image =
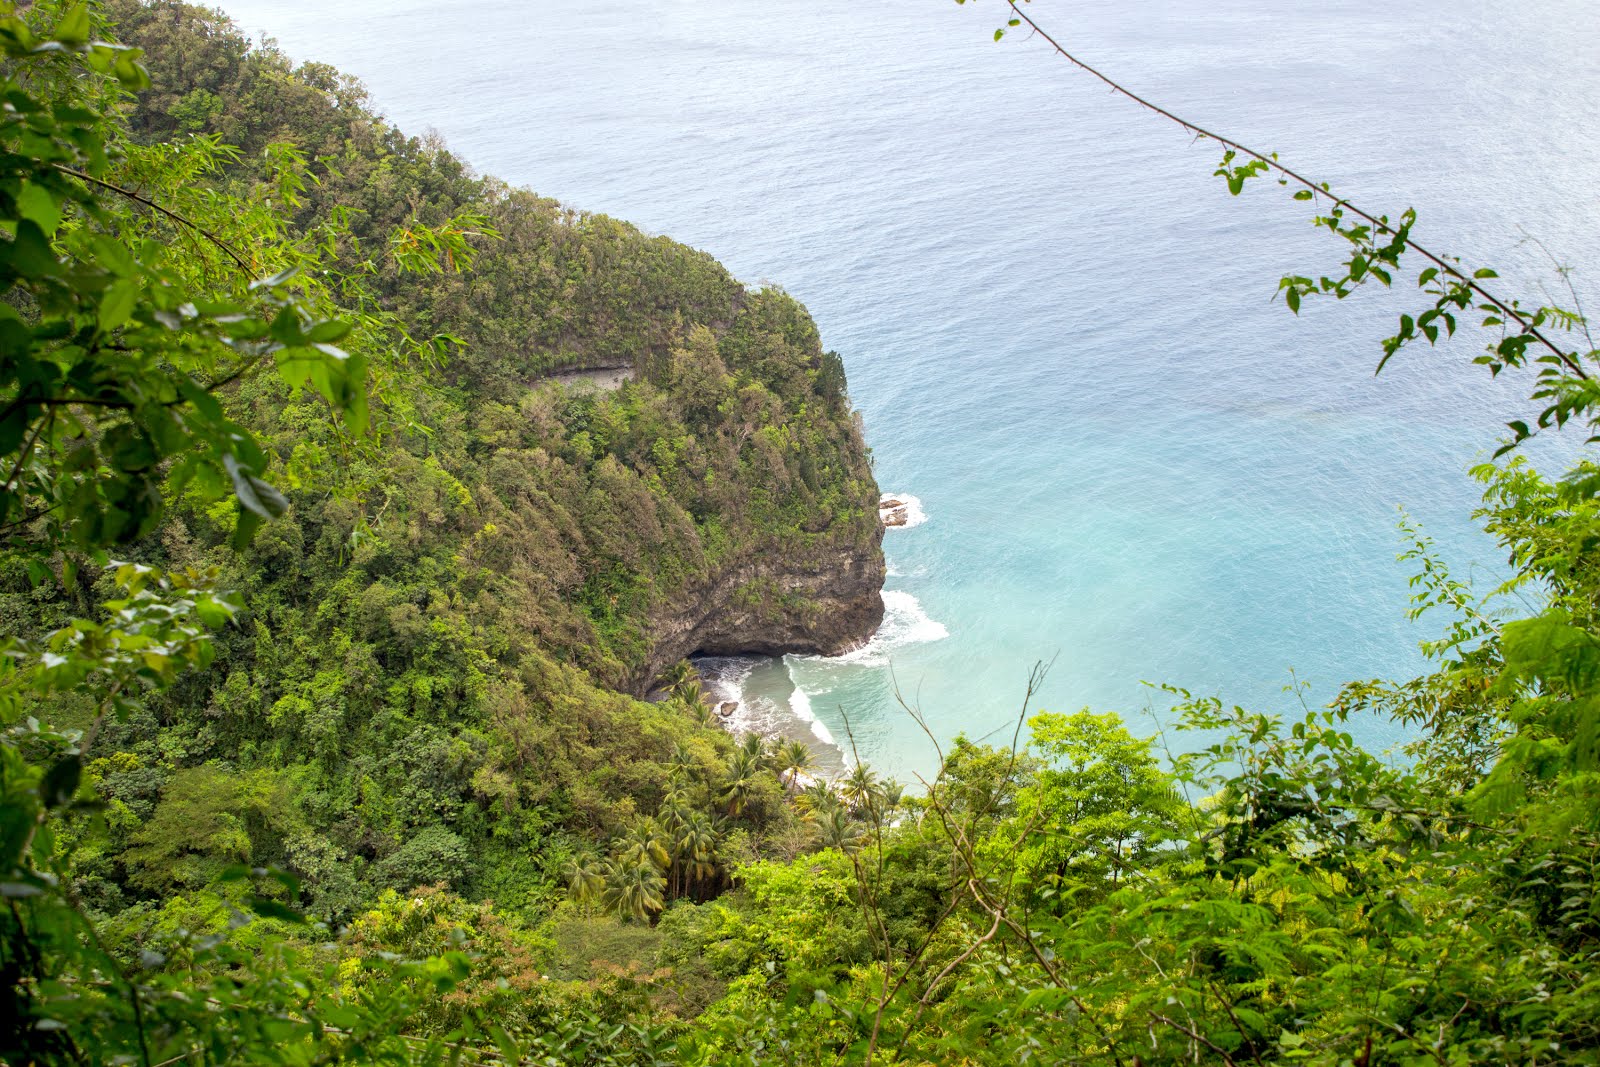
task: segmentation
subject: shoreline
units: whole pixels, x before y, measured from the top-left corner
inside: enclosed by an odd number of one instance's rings
[[[811,696],[797,681],[790,655],[751,654],[695,657],[692,661],[721,728],[736,736],[752,732],[764,738],[804,742],[817,758],[816,772],[806,778],[827,780],[848,772],[853,764],[849,753],[812,709]],[[949,630],[926,614],[917,598],[909,591],[881,589],[885,610],[880,625],[864,643],[840,655],[829,657],[801,656],[806,663],[832,663],[841,668],[877,668],[887,665],[891,652],[900,647],[947,638]],[[880,495],[879,518],[886,531],[911,529],[928,521],[920,499],[912,494],[884,492]]]
[[[748,655],[698,657],[692,661],[723,729],[736,736],[753,733],[766,739],[804,742],[817,760],[814,773],[806,777],[827,779],[846,773],[850,765],[848,755],[810,708],[809,695],[794,682],[787,656]],[[731,714],[723,715],[719,711],[728,703],[735,705]]]

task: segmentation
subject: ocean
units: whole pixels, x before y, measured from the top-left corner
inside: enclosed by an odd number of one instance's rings
[[[845,364],[884,490],[916,504],[919,522],[887,532],[886,623],[867,648],[839,659],[725,660],[704,665],[723,692],[741,700],[740,726],[811,739],[834,770],[858,758],[911,784],[937,766],[935,743],[959,735],[1009,742],[1033,664],[1052,665],[1026,710],[1117,710],[1142,734],[1171,726],[1160,682],[1286,714],[1327,699],[1348,679],[1409,676],[1425,666],[1416,648],[1440,623],[1410,623],[1398,508],[1425,527],[1457,574],[1493,586],[1505,559],[1469,517],[1479,492],[1465,470],[1492,451],[1507,419],[1528,415],[1524,381],[1494,382],[1470,363],[1482,336],[1406,353],[1377,378],[1378,343],[1407,304],[1403,293],[1367,292],[1293,316],[1273,297],[1280,274],[1332,271],[1341,249],[1282,188],[1260,182],[1236,199],[1212,173],[1220,152],[1122,99],[1017,31],[994,43],[1006,10],[998,2],[735,0],[455,0],[222,0],[243,30],[364,79],[381,111],[411,133],[433,130],[477,169],[710,251],[747,283],[779,284],[804,301]],[[1170,109],[1287,161],[1375,212],[1417,208],[1422,242],[1503,274],[1502,289],[1534,303],[1567,296],[1555,265],[1572,267],[1579,294],[1595,294],[1600,199],[1600,6],[1580,0],[1284,4],[1273,0],[1037,0],[1029,8],[1067,46]],[[1387,723],[1353,727],[1378,750],[1401,739]],[[1554,464],[1573,444],[1555,441],[1533,453]]]

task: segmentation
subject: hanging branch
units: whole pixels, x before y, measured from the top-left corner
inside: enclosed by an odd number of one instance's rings
[[[1313,195],[1334,196],[1326,183],[1317,183],[1280,162],[1275,155],[1261,152],[1212,131],[1176,114],[1128,88],[1066,49],[1021,6],[1031,0],[1005,0],[1014,15],[1013,25],[1024,24],[1068,62],[1097,79],[1117,94],[1170,121],[1195,137],[1213,140],[1230,152],[1247,157],[1285,181],[1302,187]],[[1334,197],[1334,206],[1348,211],[1373,227],[1375,231],[1388,235],[1436,266],[1439,270],[1519,326],[1523,333],[1546,349],[1576,377],[1586,380],[1590,377],[1572,354],[1556,345],[1540,331],[1532,318],[1486,289],[1477,278],[1467,276],[1448,260],[1414,241],[1405,227],[1398,231],[1383,218],[1372,215],[1345,199]],[[997,41],[1005,32],[1001,30],[996,33]]]
[[[254,275],[253,268],[226,242],[220,237],[189,219],[129,189],[101,179],[82,171],[56,163],[56,170],[124,197],[158,212],[176,223],[197,233],[229,256],[238,267],[248,275]]]

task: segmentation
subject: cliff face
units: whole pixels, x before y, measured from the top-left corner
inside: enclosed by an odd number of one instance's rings
[[[653,617],[649,633],[652,651],[643,670],[630,679],[633,690],[642,694],[667,666],[691,655],[779,654],[790,653],[837,655],[862,647],[881,623],[884,611],[881,593],[886,570],[881,548],[883,531],[880,525],[865,546],[844,545],[803,559],[776,554],[752,556],[722,569],[710,581],[686,591],[682,607]]]

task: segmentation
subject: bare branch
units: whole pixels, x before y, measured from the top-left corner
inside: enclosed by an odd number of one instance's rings
[[[240,269],[249,275],[254,275],[254,269],[227,243],[220,237],[189,219],[131,190],[70,167],[56,163],[55,169],[76,178],[122,196],[156,211],[180,225],[196,232],[229,256]]]
[[[1213,140],[1227,149],[1260,162],[1272,171],[1315,194],[1333,197],[1336,207],[1342,207],[1367,222],[1378,232],[1396,237],[1400,236],[1389,224],[1347,200],[1334,196],[1324,184],[1317,183],[1278,161],[1275,156],[1258,151],[1179,116],[1131,90],[1067,50],[1021,6],[1029,0],[1005,0],[1016,16],[1066,60],[1105,84],[1115,93],[1176,124],[1195,137]],[[1403,238],[1405,246],[1437,266],[1440,271],[1465,286],[1508,318],[1515,321],[1523,331],[1552,353],[1578,378],[1587,380],[1589,376],[1572,354],[1559,347],[1538,330],[1527,316],[1486,289],[1475,279],[1464,274],[1448,260],[1419,244],[1407,235]]]

